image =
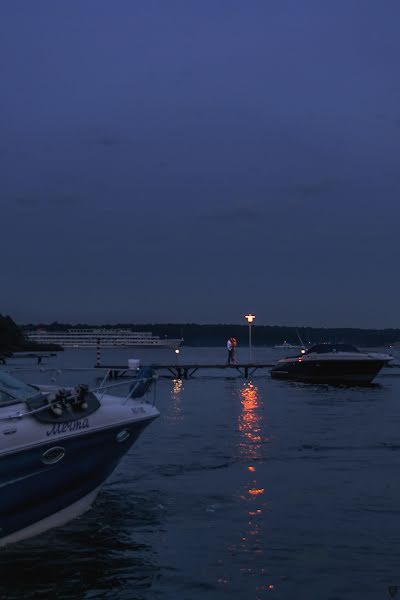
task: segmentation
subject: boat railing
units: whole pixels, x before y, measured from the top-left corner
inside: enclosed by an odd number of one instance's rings
[[[126,404],[127,401],[132,398],[132,395],[135,390],[135,386],[132,384],[137,384],[141,382],[146,382],[151,381],[153,389],[153,400],[152,404],[155,405],[156,397],[156,381],[158,380],[158,376],[154,375],[150,377],[133,378],[127,381],[105,385],[105,383],[109,376],[108,371],[99,386],[95,388],[91,388],[90,391],[94,392],[101,393],[99,399],[101,403],[101,401],[107,389],[108,390],[116,387],[120,387],[128,385],[130,386],[128,394],[122,399],[122,404]],[[147,392],[143,396],[145,399]]]
[[[136,383],[148,381],[151,378],[153,385],[153,393],[152,402],[146,399],[146,394],[143,395],[143,401],[153,405],[153,407],[156,403],[156,382],[159,376],[152,376],[154,377],[133,378],[127,381],[105,385],[104,384],[105,380],[104,378],[100,386],[88,389],[88,393],[97,393],[102,392],[99,401],[101,402],[107,390]],[[0,421],[5,421],[15,419],[20,419],[26,416],[29,416],[48,409],[54,404],[59,403],[59,399],[55,398],[38,408],[23,412],[19,411],[5,416],[0,416]],[[132,396],[133,388],[130,387],[128,394],[120,397],[121,401],[121,404],[125,405]],[[78,393],[74,394],[70,394],[65,400],[72,400],[78,397]],[[62,386],[54,386],[55,390],[63,389]],[[25,399],[16,399],[16,403],[25,401]]]

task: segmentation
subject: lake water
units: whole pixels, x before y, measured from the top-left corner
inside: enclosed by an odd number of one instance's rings
[[[400,377],[387,368],[374,386],[366,388],[338,388],[321,385],[306,385],[272,380],[266,371],[246,380],[231,372],[199,372],[196,378],[187,381],[160,379],[157,383],[157,405],[162,415],[146,430],[101,491],[91,511],[68,525],[27,541],[1,550],[0,573],[0,598],[8,599],[23,598],[165,600],[186,599],[237,600],[292,599],[331,600],[375,600],[389,598],[388,586],[400,585]],[[126,365],[128,358],[140,357],[144,363],[176,361],[172,350],[138,352],[132,349],[104,351],[103,362]],[[59,384],[96,381],[93,372],[63,370],[59,373],[23,371],[24,380],[47,382],[54,376]],[[42,367],[89,367],[95,363],[95,350],[69,350],[44,363]],[[224,348],[182,348],[180,361],[221,362],[226,360]],[[256,361],[273,361],[280,357],[279,351],[257,348],[254,352]],[[239,359],[248,360],[247,350],[239,349]]]

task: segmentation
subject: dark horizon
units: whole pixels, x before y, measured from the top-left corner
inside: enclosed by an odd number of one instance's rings
[[[57,320],[50,322],[36,322],[18,323],[18,326],[23,328],[44,326],[53,327],[57,324],[63,327],[70,326],[72,329],[80,326],[87,326],[88,328],[107,327],[133,327],[133,326],[141,328],[153,326],[160,327],[164,326],[181,328],[186,326],[205,327],[243,327],[248,329],[247,323],[226,323],[222,322],[218,323],[184,322],[164,322],[152,321],[139,323],[135,322],[120,321],[91,323],[83,321],[77,321],[72,323]],[[285,324],[262,323],[253,323],[251,328],[272,328],[289,329],[294,331],[311,329],[318,330],[348,330],[371,331],[400,331],[400,327],[366,327],[326,326],[299,325],[293,326]]]
[[[307,326],[294,327],[283,325],[274,325],[252,324],[252,338],[255,345],[267,345],[287,341],[293,343],[298,343],[302,340],[306,343],[313,342],[334,341],[338,342],[345,341],[363,345],[388,345],[400,342],[400,328],[373,329],[369,328],[323,327],[323,328]],[[84,323],[71,324],[54,322],[50,323],[31,324],[19,325],[25,330],[41,327],[51,330],[62,330],[81,327],[130,328],[137,331],[147,331],[151,330],[153,334],[170,338],[183,338],[187,345],[201,345],[209,343],[220,346],[224,339],[234,335],[243,343],[247,343],[248,335],[248,325],[244,323],[239,324],[231,323],[208,324],[192,323],[112,323],[99,323],[95,326]]]

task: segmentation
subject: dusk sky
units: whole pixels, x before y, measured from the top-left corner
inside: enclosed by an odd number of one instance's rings
[[[400,45],[398,0],[121,0],[63,1],[2,0],[0,7],[0,165],[2,279],[0,313],[11,315],[19,323],[60,320],[71,322],[207,322],[244,323],[243,315],[253,310],[259,324],[374,327],[400,327],[399,221],[400,215]]]

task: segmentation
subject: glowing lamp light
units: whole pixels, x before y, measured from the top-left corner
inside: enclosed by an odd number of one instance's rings
[[[250,312],[247,316],[246,314],[245,317],[249,325],[252,324],[253,320],[255,319],[255,315],[252,315]]]
[[[175,350],[175,354],[178,355],[179,355],[180,351],[177,347]]]
[[[248,323],[249,339],[249,357],[250,363],[252,360],[252,353],[251,334],[251,330],[252,322],[254,321],[255,317],[256,316],[250,313],[247,315],[245,315],[245,319],[246,319]]]

